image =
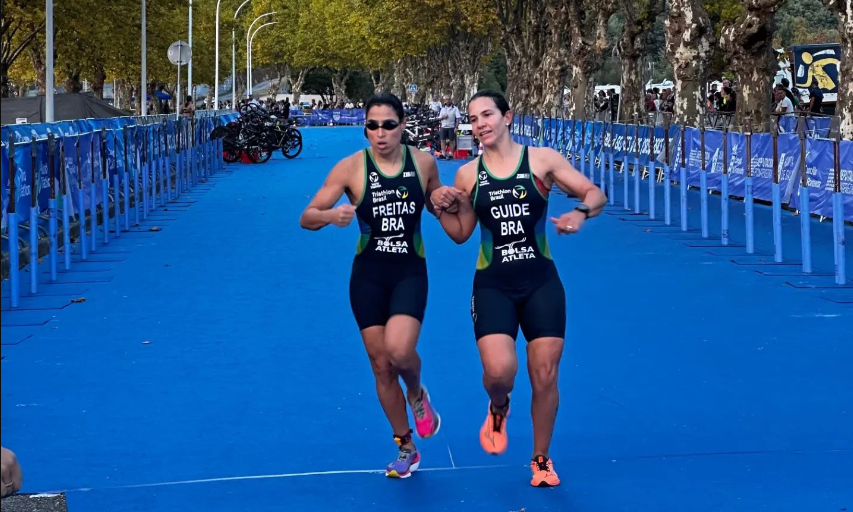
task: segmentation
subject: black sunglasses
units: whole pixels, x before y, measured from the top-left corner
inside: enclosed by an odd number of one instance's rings
[[[392,130],[397,128],[401,124],[397,121],[391,120],[384,120],[381,124],[377,121],[373,120],[370,120],[365,123],[366,128],[371,131],[375,131],[381,127],[385,130]]]

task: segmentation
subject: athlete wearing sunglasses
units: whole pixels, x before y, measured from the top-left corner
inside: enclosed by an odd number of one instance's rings
[[[356,215],[360,232],[350,278],[350,304],[374,372],[378,397],[393,430],[393,437],[398,446],[398,457],[386,467],[386,476],[406,479],[420,464],[420,455],[413,442],[406,407],[406,397],[412,410],[418,435],[425,439],[438,432],[441,421],[421,380],[421,361],[416,348],[426,305],[428,285],[424,250],[420,227],[422,211],[434,212],[430,198],[432,192],[441,186],[435,161],[431,155],[410,149],[401,143],[404,116],[402,102],[393,94],[381,94],[370,99],[365,106],[366,119],[364,133],[371,147],[338,161],[301,216],[300,224],[305,229],[318,230],[330,224],[346,228]],[[333,208],[345,193],[350,203]],[[398,378],[406,384],[405,398]]]
[[[392,120],[386,120],[380,123],[379,121],[372,119],[365,122],[365,128],[371,131],[375,131],[381,128],[388,131],[393,130],[400,126],[399,122]]]

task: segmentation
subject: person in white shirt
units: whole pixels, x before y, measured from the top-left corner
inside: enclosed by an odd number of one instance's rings
[[[443,105],[439,113],[439,117],[441,121],[440,129],[441,153],[436,159],[453,159],[453,153],[455,149],[455,139],[456,131],[461,119],[461,114],[459,110],[453,103],[449,95],[443,96]]]
[[[774,91],[775,100],[777,101],[775,112],[784,116],[794,116],[794,109],[793,104],[787,96],[783,87],[777,86]]]

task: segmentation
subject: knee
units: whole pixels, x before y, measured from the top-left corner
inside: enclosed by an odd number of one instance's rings
[[[389,358],[385,357],[378,358],[374,357],[371,357],[371,365],[377,384],[387,384],[392,383],[397,380],[398,376],[397,372]]]
[[[557,388],[558,372],[559,365],[557,361],[543,361],[532,365],[529,369],[530,374],[531,386],[534,392],[539,391],[547,391]]]
[[[490,383],[495,383],[510,386],[514,381],[517,370],[517,361],[512,358],[509,357],[505,358],[494,358],[483,362],[484,376],[484,380]]]
[[[405,368],[411,367],[416,355],[415,349],[404,344],[386,344],[386,352],[388,356],[389,362],[393,367],[406,369]]]

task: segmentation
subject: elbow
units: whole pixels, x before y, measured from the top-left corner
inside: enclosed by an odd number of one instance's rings
[[[304,214],[300,217],[299,224],[301,228],[307,230],[312,231],[316,231],[320,228],[317,226],[308,219],[306,214],[302,213]]]
[[[450,236],[451,239],[458,245],[462,245],[467,242],[471,235],[471,233],[458,233]]]

